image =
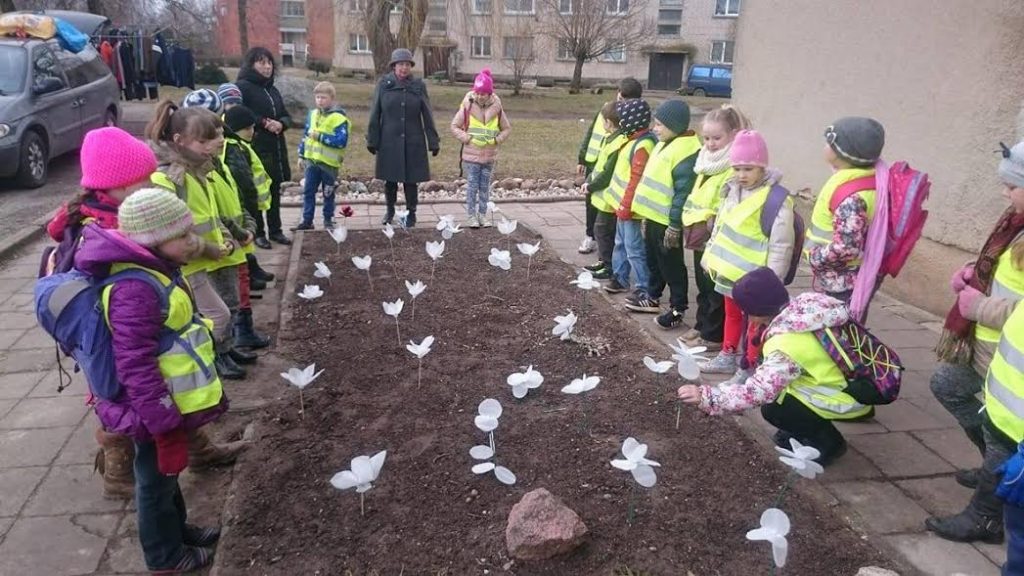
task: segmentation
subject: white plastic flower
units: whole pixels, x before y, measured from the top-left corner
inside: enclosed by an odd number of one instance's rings
[[[518,220],[504,220],[497,225],[497,226],[500,233],[504,235],[511,235],[517,228]]]
[[[414,283],[410,283],[409,281],[404,281],[410,296],[414,299],[419,295],[424,292],[427,286],[423,283],[418,280]]]
[[[506,271],[510,270],[511,266],[511,259],[510,252],[506,250],[501,250],[497,248],[491,248],[491,251],[487,261],[492,265]]]
[[[356,492],[361,494],[373,488],[372,482],[376,481],[378,477],[386,457],[386,451],[382,451],[372,456],[359,456],[351,460],[350,469],[337,473],[331,478],[330,483],[339,490],[346,490],[356,487]]]
[[[425,245],[426,252],[430,258],[436,261],[437,259],[442,257],[445,247],[445,241],[435,242],[431,241],[427,241]]]
[[[478,415],[475,417],[474,422],[478,429],[484,432],[491,432],[497,428],[499,423],[499,419],[502,413],[502,407],[499,401],[493,398],[489,398],[482,401],[478,407]]]
[[[567,315],[555,317],[556,326],[552,329],[552,334],[560,337],[561,340],[569,340],[577,322],[577,317],[572,311],[568,311]]]
[[[583,271],[573,280],[570,283],[575,285],[579,288],[585,290],[590,290],[600,288],[601,284],[593,278],[593,274],[588,271]]]
[[[819,474],[824,473],[824,468],[815,460],[820,457],[820,451],[814,447],[802,445],[796,438],[790,438],[791,451],[780,447],[775,448],[777,452],[782,455],[778,459],[791,468],[798,474],[804,478],[813,479]]]
[[[776,508],[769,508],[763,512],[760,518],[760,528],[748,531],[746,535],[747,539],[753,541],[767,541],[771,543],[775,565],[780,568],[785,566],[788,550],[788,543],[786,537],[790,530],[791,526],[789,518],[783,511]]]
[[[699,361],[706,361],[707,359],[699,354],[707,350],[705,346],[689,347],[681,341],[677,339],[677,345],[670,345],[674,352],[672,358],[677,361],[677,370],[679,375],[684,379],[690,381],[694,381],[700,378],[701,371]]]
[[[518,243],[517,246],[518,251],[523,255],[532,256],[538,252],[540,248],[540,241],[535,244],[523,243]]]
[[[314,276],[318,278],[326,279],[330,279],[332,273],[328,266],[323,262],[315,262],[315,269]]]
[[[406,225],[406,220],[409,214],[410,213],[408,209],[397,209],[395,215],[403,229]]]
[[[493,213],[497,213],[501,211],[498,205],[493,201],[488,201],[487,204],[487,210]]]
[[[472,471],[476,474],[484,474],[492,471],[497,479],[505,485],[514,485],[516,481],[516,477],[508,468],[497,465],[492,462],[483,462],[473,466]]]
[[[389,223],[386,223],[382,231],[383,233],[389,240],[393,238],[395,233],[393,226]]]
[[[359,269],[364,271],[369,270],[372,264],[372,256],[367,255],[362,257],[352,257],[352,261],[355,266]]]
[[[322,374],[324,370],[316,371],[316,365],[314,363],[301,370],[295,367],[291,368],[286,372],[280,373],[281,376],[299,389],[303,389],[306,387]]]
[[[513,396],[518,399],[524,398],[528,394],[529,390],[537,388],[543,383],[544,377],[539,371],[535,371],[531,365],[523,372],[518,372],[511,374],[507,377],[507,382],[512,388]]]
[[[407,350],[420,359],[427,355],[431,351],[431,347],[434,342],[434,338],[432,335],[426,337],[418,344],[412,341],[409,342],[406,346]]]
[[[442,231],[449,227],[453,227],[455,223],[454,216],[450,214],[446,214],[439,217],[439,221],[436,225],[436,231]]]
[[[639,443],[635,438],[629,437],[623,442],[622,452],[626,459],[611,460],[611,465],[618,469],[631,472],[635,481],[641,486],[648,488],[653,487],[658,481],[653,467],[660,467],[659,463],[645,458],[648,448],[646,444]]]
[[[644,365],[651,371],[660,374],[666,373],[673,365],[673,361],[656,361],[649,356],[644,356],[643,361]]]
[[[395,317],[396,321],[404,306],[404,301],[400,298],[393,302],[382,302],[383,309],[387,315]]]
[[[317,285],[304,285],[303,290],[297,295],[300,297],[307,300],[314,300],[324,295],[323,290]]]
[[[570,385],[563,387],[561,391],[567,394],[580,394],[592,390],[597,387],[600,382],[600,378],[596,376],[587,376],[585,373],[582,378],[573,380]]]
[[[441,232],[442,238],[446,240],[450,240],[454,235],[463,231],[459,225],[455,224],[450,225],[445,227]]]
[[[339,245],[347,240],[348,231],[346,227],[342,225],[337,225],[334,229],[328,230],[328,232],[332,239]]]

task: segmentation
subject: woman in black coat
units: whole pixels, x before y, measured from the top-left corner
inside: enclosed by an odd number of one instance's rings
[[[415,224],[418,195],[417,184],[430,179],[427,150],[437,157],[440,147],[438,134],[435,127],[426,86],[422,80],[411,75],[413,65],[413,53],[404,47],[393,51],[390,66],[392,71],[384,76],[378,84],[371,110],[367,136],[367,150],[376,156],[376,178],[384,180],[387,211],[382,223],[390,223],[394,216],[398,182],[402,182],[409,215],[405,224],[408,228]]]
[[[291,127],[292,120],[284,105],[281,94],[274,85],[276,66],[272,55],[266,48],[253,47],[246,54],[236,82],[242,94],[243,104],[255,113],[257,117],[252,146],[265,168],[271,180],[271,207],[266,213],[266,228],[262,217],[257,218],[257,230],[255,245],[268,249],[272,247],[266,237],[269,231],[269,239],[286,246],[292,243],[283,233],[280,212],[280,187],[282,182],[290,180],[291,174],[284,131]]]

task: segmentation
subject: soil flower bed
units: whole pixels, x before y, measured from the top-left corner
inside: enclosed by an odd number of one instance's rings
[[[237,470],[237,489],[228,513],[230,527],[218,551],[223,574],[444,575],[506,574],[558,576],[627,574],[667,576],[771,574],[771,553],[767,544],[744,539],[786,482],[786,471],[727,419],[712,419],[686,407],[676,430],[675,376],[653,374],[642,364],[645,354],[667,359],[669,353],[596,293],[589,294],[586,313],[568,342],[553,336],[554,318],[571,307],[580,314],[580,291],[569,283],[577,274],[545,244],[533,258],[530,279],[526,280],[527,258],[515,252],[515,243],[539,240],[521,226],[513,236],[512,268],[508,273],[487,263],[492,246],[505,250],[508,241],[494,229],[466,230],[447,242],[433,280],[424,242],[441,239],[435,229],[397,230],[394,238],[398,278],[394,276],[388,239],[378,231],[351,232],[339,253],[327,233],[305,234],[297,285],[320,284],[326,295],[313,301],[294,299],[289,337],[279,344],[279,353],[299,368],[312,363],[325,372],[304,391],[305,417],[300,418],[297,392],[281,380],[281,400],[262,413],[261,440]],[[781,575],[853,575],[860,566],[889,564],[837,518],[799,493],[791,493],[782,506],[792,520],[789,560]],[[509,509],[527,492],[543,486],[577,512],[590,529],[589,542],[565,557],[526,563],[509,559],[504,534]],[[497,398],[504,408],[495,436],[500,463],[515,472],[517,484],[507,487],[490,474],[473,475],[470,448],[488,440],[473,424],[480,401]],[[634,489],[632,477],[610,466],[629,435],[649,445],[648,457],[661,462],[655,487],[635,490],[636,515],[630,526],[626,514]],[[329,480],[355,457],[387,450],[387,462],[365,498],[365,518],[356,493],[334,490]],[[517,401],[505,378],[530,366],[544,374],[544,384]],[[417,360],[403,345],[432,335],[436,340],[422,362],[422,385],[417,388]],[[563,394],[560,389],[584,374],[600,376],[601,385],[581,396]],[[384,315],[382,304],[400,298],[407,305],[399,317],[403,347],[398,345],[394,318]],[[374,292],[350,258],[371,254]],[[426,283],[412,319],[405,281]],[[332,269],[332,285],[312,275],[319,260]]]

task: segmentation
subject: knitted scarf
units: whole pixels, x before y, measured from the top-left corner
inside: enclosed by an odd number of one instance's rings
[[[1024,229],[1024,214],[1017,213],[1010,206],[1000,218],[984,245],[975,263],[974,273],[968,285],[986,294],[989,294],[998,259],[1014,240]],[[946,317],[943,333],[936,347],[936,353],[939,359],[947,363],[965,365],[972,361],[975,330],[975,322],[964,318],[960,313],[958,305],[955,301]]]
[[[730,167],[729,155],[731,144],[715,152],[710,152],[706,147],[702,147],[699,152],[695,165],[694,170],[696,174],[714,175],[722,172]]]

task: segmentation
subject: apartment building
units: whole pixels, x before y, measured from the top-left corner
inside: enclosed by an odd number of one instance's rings
[[[246,3],[246,17],[249,46],[262,46],[268,48],[287,66],[304,66],[310,58],[329,64],[334,56],[335,32],[334,24],[335,0],[253,0]],[[239,35],[238,0],[214,0],[218,34],[216,41],[222,59],[233,60],[240,58],[242,54]]]
[[[484,68],[490,68],[496,77],[511,77],[520,54],[530,55],[523,77],[563,81],[571,79],[574,69],[574,60],[565,42],[541,32],[556,15],[551,0],[430,0],[422,41],[416,55],[418,68],[425,76],[444,71],[462,77],[474,75]],[[649,39],[632,48],[613,51],[583,66],[584,82],[616,81],[624,76],[633,76],[655,89],[674,89],[680,86],[689,67],[695,63],[733,63],[736,23],[741,11],[741,0],[646,0],[644,20]],[[332,62],[336,68],[351,70],[372,70],[372,59],[362,17],[364,2],[380,0],[341,0],[336,9],[335,17],[337,41]],[[606,0],[609,13],[623,13],[631,0]],[[572,12],[574,0],[559,0],[557,9],[566,13]],[[403,7],[394,8],[393,25],[397,26]]]

